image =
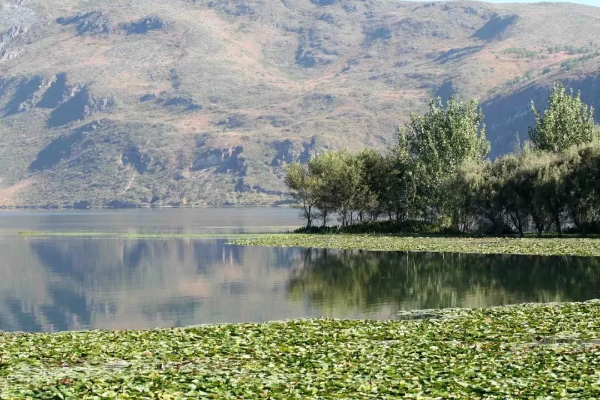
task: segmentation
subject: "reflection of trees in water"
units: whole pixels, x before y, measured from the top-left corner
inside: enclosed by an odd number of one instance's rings
[[[312,304],[319,306],[330,314],[342,314],[352,309],[358,308],[363,311],[376,311],[383,304],[390,304],[399,309],[419,309],[453,307],[478,307],[530,301],[575,301],[584,300],[600,294],[600,259],[589,258],[511,256],[448,254],[316,250],[306,250],[303,268],[297,270],[289,283],[289,296],[294,299],[308,298]]]
[[[593,292],[600,296],[600,266],[598,259],[589,259],[384,253],[231,246],[222,241],[184,240],[137,240],[59,238],[18,240],[0,243],[0,330],[26,330],[30,331],[99,328],[141,328],[219,322],[256,321],[315,315],[315,309],[339,316],[353,316],[365,311],[380,312],[388,304],[392,308],[431,308],[455,306],[480,306],[525,301],[584,300]],[[287,302],[286,297],[303,301]]]

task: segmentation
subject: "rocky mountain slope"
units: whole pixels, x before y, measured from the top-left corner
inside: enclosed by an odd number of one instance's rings
[[[161,206],[245,204],[274,204],[287,201],[281,178],[283,165],[326,149],[393,146],[397,127],[411,112],[423,112],[430,97],[456,94],[483,102],[494,156],[510,151],[517,135],[525,139],[531,99],[541,104],[556,79],[583,91],[584,99],[600,107],[600,8],[563,4],[490,4],[474,2],[401,2],[394,0],[143,0],[0,0],[0,206],[73,207],[147,205]]]

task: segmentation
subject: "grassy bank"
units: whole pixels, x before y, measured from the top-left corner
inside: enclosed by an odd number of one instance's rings
[[[288,235],[263,235],[253,238],[240,238],[231,240],[236,244],[252,246],[300,247],[367,250],[378,251],[440,252],[479,254],[506,254],[541,255],[600,256],[600,239],[562,238],[495,238],[491,237],[483,238],[453,237],[411,237],[368,235],[317,235],[292,234]]]
[[[247,324],[147,331],[91,332],[47,334],[0,334],[0,399],[38,398],[43,399],[78,398],[181,399],[189,398],[244,399],[331,399],[335,398],[382,399],[406,396],[412,398],[594,398],[600,396],[600,315],[600,302],[530,305],[446,313],[440,312],[441,319],[390,321],[359,321],[309,320],[260,324]]]

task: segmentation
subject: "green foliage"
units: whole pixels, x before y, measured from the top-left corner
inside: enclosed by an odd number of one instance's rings
[[[565,52],[570,55],[583,54],[591,53],[595,51],[597,46],[590,42],[589,46],[580,47],[576,47],[571,45],[559,46],[553,46],[546,48],[550,54],[554,54],[562,52]]]
[[[596,51],[596,52],[589,54],[576,58],[569,59],[561,63],[561,67],[567,71],[571,70],[577,66],[585,62],[600,56],[600,51]]]
[[[535,104],[532,103],[532,109],[535,115],[536,125],[529,128],[529,135],[536,148],[546,151],[559,152],[564,150],[573,145],[592,142],[594,135],[593,107],[589,107],[581,101],[580,92],[575,97],[572,90],[568,94],[562,84],[556,84],[550,96],[548,106],[543,114],[535,108]]]
[[[351,398],[355,399],[440,398],[597,398],[600,394],[597,362],[600,356],[600,348],[595,340],[599,334],[600,305],[596,302],[547,305],[525,305],[488,309],[435,312],[430,319],[395,321],[310,320],[253,324],[221,325],[180,329],[160,329],[149,331],[70,332],[55,334],[0,334],[0,399],[52,399],[75,398],[180,399],[192,398],[221,399],[328,399]],[[415,316],[399,315],[408,319]]]
[[[444,176],[451,175],[461,166],[464,161],[472,159],[480,159],[486,156],[490,149],[490,145],[485,136],[485,126],[483,122],[483,115],[480,108],[475,100],[467,102],[451,97],[445,105],[440,97],[431,101],[427,112],[423,116],[412,114],[409,120],[401,130],[400,151],[405,151],[411,161],[423,164],[427,172]]]
[[[537,57],[538,53],[535,51],[529,50],[525,48],[510,48],[505,50],[504,49],[504,54],[508,54],[515,55],[517,59],[518,58],[530,58],[532,59]]]
[[[233,240],[235,244],[258,246],[293,247],[348,249],[379,251],[426,252],[481,254],[510,254],[533,255],[565,255],[595,257],[600,256],[600,240],[596,239],[566,238],[521,238],[459,237],[455,235],[451,237],[423,237],[368,235],[316,235],[291,234],[287,235],[269,235],[248,239]]]
[[[285,182],[294,197],[299,203],[299,207],[301,211],[301,217],[307,220],[307,226],[309,229],[312,225],[314,208],[319,198],[318,193],[322,183],[304,166],[299,163],[295,163],[286,166],[285,173]]]
[[[483,115],[476,101],[465,102],[452,96],[445,105],[440,98],[431,101],[428,112],[421,116],[412,113],[410,119],[400,131],[398,151],[406,161],[404,163],[410,175],[416,180],[416,196],[422,212],[428,217],[444,220],[445,210],[453,199],[448,187],[465,162],[483,159],[489,151],[490,145],[485,136],[485,126],[483,122]]]
[[[415,233],[452,232],[523,235],[534,230],[540,236],[553,230],[561,236],[566,225],[584,235],[600,231],[600,141],[593,120],[593,110],[581,102],[579,95],[568,94],[560,83],[554,88],[543,116],[535,110],[536,127],[529,129],[534,148],[527,144],[518,146],[517,153],[492,161],[484,159],[489,147],[485,134],[481,111],[474,101],[468,103],[452,98],[444,105],[440,99],[432,101],[428,112],[421,116],[413,115],[399,133],[397,147],[385,155],[370,150],[357,154],[345,152],[326,152],[312,159],[306,168],[297,164],[288,168],[287,185],[298,194],[295,176],[307,176],[307,181],[314,182],[312,207],[316,208],[324,223],[318,232],[355,233],[374,232]],[[337,212],[341,229],[326,229],[328,217]],[[309,223],[304,232],[316,232]],[[387,223],[377,222],[383,216]]]

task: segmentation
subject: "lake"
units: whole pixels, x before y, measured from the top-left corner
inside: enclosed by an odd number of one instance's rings
[[[97,231],[193,233],[212,232],[267,232],[290,229],[300,224],[296,209],[271,209],[134,210],[61,212],[0,212],[0,330],[33,332],[96,329],[140,329],[217,323],[254,322],[324,316],[340,318],[396,318],[399,311],[455,307],[479,307],[531,302],[581,301],[600,297],[600,258],[508,256],[351,251],[290,248],[244,247],[228,244],[227,240],[201,239],[148,239],[49,237],[20,237],[16,232],[27,230],[56,231]]]

